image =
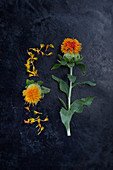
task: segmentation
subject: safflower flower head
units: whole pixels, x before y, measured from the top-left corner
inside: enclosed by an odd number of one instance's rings
[[[81,45],[83,44],[79,43],[80,42],[76,39],[67,38],[65,39],[64,40],[61,46],[61,50],[64,54],[68,52],[69,50],[70,54],[74,54],[72,53],[76,54],[80,52],[82,48]]]
[[[34,107],[34,103],[36,106],[39,100],[40,102],[41,97],[42,98],[41,94],[41,90],[39,86],[35,84],[30,84],[25,91],[24,89],[23,92],[23,96],[25,96],[24,100],[28,103],[33,105]]]

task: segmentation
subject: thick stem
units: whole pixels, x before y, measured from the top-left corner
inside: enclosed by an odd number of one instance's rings
[[[70,110],[71,98],[72,85],[72,82],[70,81],[69,93],[68,100],[68,110]],[[74,68],[70,67],[70,75],[72,75],[72,71],[74,71],[72,69]]]

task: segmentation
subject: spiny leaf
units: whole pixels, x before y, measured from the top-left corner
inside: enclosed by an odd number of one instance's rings
[[[41,87],[42,94],[43,92],[45,94],[50,92],[50,89],[46,87],[42,86]]]
[[[38,85],[42,85],[43,83],[43,81],[37,81]]]
[[[85,74],[86,70],[85,65],[83,62],[78,62],[76,63],[80,70]]]
[[[86,98],[81,98],[80,101],[82,102],[83,106],[90,106],[95,97],[88,97]]]
[[[33,84],[34,82],[34,80],[31,80],[27,79],[26,82],[27,85]]]
[[[75,100],[71,105],[70,109],[72,112],[81,113],[83,110],[83,105],[79,100]]]
[[[59,59],[62,60],[63,60],[63,57],[62,56],[58,54]]]
[[[94,83],[90,81],[86,81],[84,82],[80,82],[73,84],[72,88],[73,87],[75,87],[77,85],[84,84],[92,86],[96,86],[96,83]]]
[[[65,60],[60,60],[62,61],[58,60],[59,63],[64,66],[68,64],[67,63]]]
[[[76,81],[77,77],[78,76],[73,76],[69,74],[68,75],[68,79],[72,82],[74,83]]]
[[[60,90],[66,94],[68,96],[69,91],[69,87],[66,82],[59,78],[53,75],[52,74],[52,78],[58,82],[59,84]]]
[[[55,64],[51,69],[51,70],[59,68],[61,65],[62,64]]]
[[[95,97],[86,97],[88,98],[83,98],[75,100],[71,105],[70,109],[72,112],[81,113],[83,110],[83,106],[90,106]]]
[[[64,101],[60,98],[59,99],[66,109],[67,109],[67,107]]]

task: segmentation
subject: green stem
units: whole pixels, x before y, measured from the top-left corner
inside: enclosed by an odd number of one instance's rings
[[[70,81],[69,93],[68,100],[68,110],[70,110],[71,98],[72,85],[72,82]],[[72,77],[72,73],[73,69],[72,71],[73,67],[70,67],[70,74]]]
[[[67,131],[67,136],[71,136],[70,127],[69,128]]]

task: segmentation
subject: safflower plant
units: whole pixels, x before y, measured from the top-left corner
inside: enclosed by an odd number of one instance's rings
[[[44,122],[48,121],[48,117],[41,119],[40,114],[41,116],[42,112],[37,111],[36,106],[41,100],[42,99],[44,98],[45,94],[49,93],[50,91],[50,89],[46,87],[42,86],[43,82],[44,81],[36,81],[28,79],[27,78],[26,83],[25,90],[22,91],[25,102],[25,108],[30,116],[32,113],[33,112],[34,117],[31,117],[26,120],[24,120],[24,123],[31,124],[35,123],[36,125],[37,130],[38,132],[38,136],[41,133],[44,128],[42,125],[42,122]],[[26,70],[29,74],[29,78],[32,77],[39,77],[37,71],[37,70],[34,63],[38,58],[36,55],[36,54],[44,56],[48,56],[52,54],[52,52],[47,53],[48,48],[54,48],[54,46],[52,44],[48,45],[40,44],[40,49],[38,48],[29,48],[29,50],[27,52],[29,56],[28,60],[27,58],[27,63],[25,64]],[[43,50],[45,47],[45,51]],[[36,116],[37,115],[39,116]]]
[[[63,105],[63,106],[60,111],[60,114],[61,120],[65,127],[67,132],[67,136],[71,136],[70,126],[70,122],[74,113],[79,113],[83,112],[83,107],[86,106],[90,106],[95,97],[89,97],[78,99],[77,99],[71,103],[71,101],[72,89],[78,85],[84,84],[92,86],[95,86],[96,84],[90,81],[78,82],[76,82],[77,78],[77,76],[74,76],[73,73],[73,69],[75,66],[78,67],[85,75],[86,70],[85,65],[82,61],[83,57],[79,52],[80,52],[82,48],[82,44],[76,39],[66,38],[61,45],[61,52],[65,54],[61,55],[63,56],[59,55],[58,63],[53,66],[52,69],[57,69],[62,66],[64,67],[68,67],[70,71],[70,73],[66,75],[69,81],[69,85],[63,80],[53,75],[52,76],[53,79],[58,82],[60,90],[67,95],[67,106],[66,103],[62,100],[64,99],[59,98],[59,99]]]

